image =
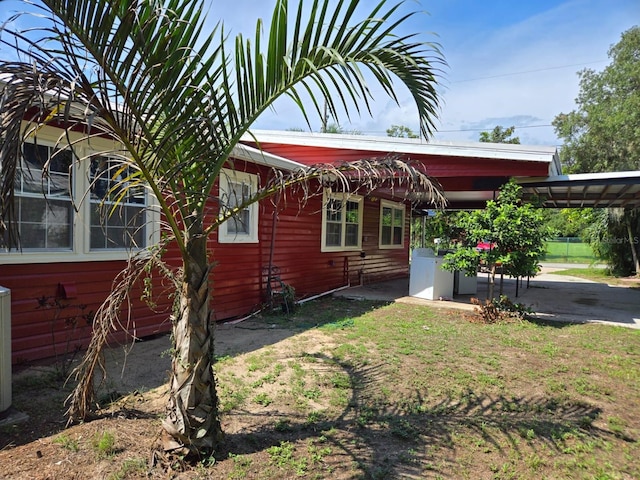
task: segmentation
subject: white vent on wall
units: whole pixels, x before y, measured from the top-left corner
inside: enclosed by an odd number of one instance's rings
[[[6,410],[11,406],[12,400],[11,339],[11,301],[10,290],[0,286],[0,413]]]

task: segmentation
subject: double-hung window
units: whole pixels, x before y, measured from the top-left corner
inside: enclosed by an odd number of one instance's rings
[[[53,147],[45,144],[25,143],[23,147],[21,161],[16,179],[15,192],[17,223],[22,251],[70,251],[73,247],[73,226],[72,181],[73,156],[71,150],[59,150],[52,158]]]
[[[147,219],[147,198],[145,188],[134,173],[133,169],[115,158],[104,156],[91,156],[89,170],[90,194],[90,250],[123,249],[130,249],[141,248],[145,246]]]
[[[322,230],[322,251],[334,251],[357,250],[361,249],[363,210],[363,198],[357,195],[339,194],[325,194],[324,199]]]
[[[391,202],[385,200],[381,200],[380,211],[380,224],[379,247],[383,249],[386,248],[402,248],[404,244],[405,207],[403,204]]]
[[[219,243],[258,243],[258,206],[257,201],[249,205],[243,205],[256,194],[258,186],[258,179],[256,175],[231,170],[223,169],[220,176],[220,206],[222,216],[234,211],[232,216],[221,225],[219,229],[218,239]]]
[[[0,251],[0,264],[44,263],[127,259],[132,250],[140,250],[158,242],[160,237],[160,214],[155,198],[139,179],[130,166],[123,166],[120,158],[97,153],[117,150],[118,145],[107,139],[93,138],[91,143],[82,141],[80,135],[70,131],[68,136],[74,144],[73,149],[58,145],[60,131],[46,126],[40,133],[37,141],[33,140],[24,143],[15,179],[14,208],[19,239],[5,251]]]

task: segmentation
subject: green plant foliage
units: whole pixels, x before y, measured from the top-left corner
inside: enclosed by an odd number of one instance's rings
[[[145,188],[154,196],[164,224],[162,242],[171,242],[180,261],[171,266],[161,260],[162,248],[145,253],[127,265],[95,323],[95,340],[78,370],[78,386],[70,398],[68,413],[72,420],[85,420],[95,404],[94,373],[98,358],[132,286],[146,271],[140,265],[151,261],[175,286],[173,329],[175,355],[165,423],[167,449],[183,448],[197,457],[214,451],[223,438],[211,361],[215,358],[212,341],[210,275],[216,262],[207,241],[220,225],[242,210],[284,189],[313,184],[322,195],[322,185],[314,180],[324,177],[327,170],[343,175],[341,167],[327,166],[275,175],[233,209],[211,197],[223,169],[227,167],[238,144],[263,113],[286,96],[299,108],[308,126],[312,116],[338,118],[340,111],[352,115],[369,112],[376,91],[398,103],[397,85],[405,85],[417,109],[420,133],[426,138],[432,134],[439,105],[436,79],[445,63],[438,46],[419,34],[400,34],[419,12],[405,9],[399,0],[290,2],[286,0],[273,1],[273,13],[269,21],[256,20],[253,36],[230,38],[221,21],[214,28],[204,14],[209,9],[203,0],[43,0],[34,7],[42,23],[25,34],[22,12],[0,26],[2,43],[12,51],[0,62],[2,138],[0,153],[0,244],[9,247],[18,246],[17,208],[12,207],[22,144],[27,136],[19,126],[29,112],[54,113],[29,116],[33,134],[50,124],[72,130],[76,145],[97,135],[113,140],[113,154],[131,174],[118,200],[122,206],[128,189]],[[359,167],[366,182],[394,178],[433,186],[427,176],[398,160],[382,176],[383,162],[360,162],[344,168]],[[64,150],[68,132],[61,132],[56,148]],[[182,408],[184,398],[197,398],[196,405]],[[344,177],[346,186],[356,177]],[[221,209],[212,215],[212,203]],[[412,175],[398,174],[404,168]]]
[[[112,432],[107,431],[103,431],[103,432],[94,436],[91,443],[92,447],[96,454],[100,457],[108,457],[114,454],[116,450],[115,447],[115,437]]]
[[[61,434],[53,440],[53,442],[60,445],[64,448],[72,452],[78,452],[80,448],[79,447],[79,443],[77,440],[73,439],[66,434]]]
[[[485,265],[491,273],[491,279],[488,298],[493,298],[493,286],[497,265],[501,266],[503,273],[514,277],[535,276],[538,271],[538,265],[545,252],[545,242],[550,236],[551,232],[544,224],[542,213],[531,204],[523,204],[520,200],[521,187],[512,181],[502,186],[497,200],[487,202],[486,209],[460,213],[458,221],[464,232],[454,251],[446,255],[443,268],[453,271],[458,269],[474,275],[481,264]],[[488,249],[481,250],[476,247],[479,242],[487,242],[493,246]]]
[[[619,42],[611,47],[608,53],[611,63],[600,72],[589,69],[580,71],[580,92],[576,100],[577,108],[569,113],[560,113],[553,121],[556,133],[564,142],[560,152],[561,161],[565,170],[570,173],[624,171],[635,171],[640,169],[640,73],[640,26],[635,26],[622,33]],[[636,211],[629,209],[623,212],[610,214],[605,211],[595,212],[595,218],[586,232],[585,238],[589,241],[597,254],[607,261],[612,271],[622,275],[627,275],[633,272],[640,273],[640,263],[638,252],[640,241],[640,222]]]
[[[520,144],[520,140],[519,137],[512,137],[515,131],[515,126],[505,128],[501,126],[496,126],[491,132],[485,131],[481,132],[479,137],[480,142],[491,143],[499,143],[516,144]]]
[[[419,138],[419,135],[415,133],[412,129],[406,126],[402,125],[393,125],[386,130],[387,136],[393,137],[404,138]]]

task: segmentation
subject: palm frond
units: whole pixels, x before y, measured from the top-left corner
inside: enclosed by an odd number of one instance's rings
[[[311,112],[321,116],[323,104],[335,118],[342,109],[348,116],[371,110],[372,93],[366,71],[386,95],[397,102],[395,80],[406,86],[417,104],[422,134],[430,135],[439,107],[434,83],[445,64],[436,45],[422,41],[415,35],[399,36],[394,33],[407,25],[413,14],[397,16],[402,2],[379,0],[362,21],[353,21],[360,0],[341,0],[334,5],[325,0],[314,0],[308,12],[302,1],[297,4],[293,29],[289,29],[290,3],[286,0],[276,1],[266,42],[261,42],[262,22],[257,23],[253,43],[240,35],[229,45],[222,24],[207,32],[202,1],[182,0],[44,0],[42,9],[52,20],[40,30],[39,41],[18,31],[5,31],[0,43],[17,48],[25,62],[0,62],[0,74],[12,79],[3,90],[2,117],[2,212],[3,231],[13,223],[12,188],[22,137],[16,127],[35,106],[39,114],[30,117],[35,132],[46,120],[47,112],[56,112],[55,122],[86,129],[88,134],[109,137],[122,144],[159,201],[166,216],[178,214],[184,219],[196,211],[204,211],[208,194],[232,151],[258,117],[286,94],[301,108],[309,125]],[[168,194],[182,201],[171,207],[163,201]],[[179,238],[179,222],[170,222],[174,235]]]

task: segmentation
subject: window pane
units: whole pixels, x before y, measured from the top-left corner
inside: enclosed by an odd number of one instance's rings
[[[17,197],[18,207],[18,225],[22,249],[45,249],[49,248],[62,249],[72,249],[72,225],[71,221],[73,213],[70,202],[63,200],[51,200],[47,203],[44,197],[39,198]]]
[[[112,203],[99,204],[101,203],[92,203],[90,246],[91,250],[103,249],[143,248],[146,244],[145,239],[146,213],[144,208],[133,206],[120,206],[109,216]]]
[[[20,209],[20,222],[29,222],[44,223],[46,220],[46,202],[43,197],[37,198],[21,197],[19,201]]]
[[[49,147],[42,145],[36,145],[32,143],[25,143],[23,146],[23,155],[25,166],[29,169],[36,169],[41,170],[49,159]]]
[[[248,200],[252,194],[251,184],[243,182],[236,182],[228,181],[228,186],[229,192],[227,196],[226,203],[227,207],[231,210],[237,207]],[[251,235],[251,225],[250,220],[251,216],[250,207],[247,207],[236,213],[233,218],[229,219],[226,223],[227,235]]]
[[[346,227],[345,242],[345,246],[357,246],[359,242],[358,243],[359,235],[359,226],[356,224],[347,224]]]
[[[21,170],[18,174],[17,191],[22,192],[27,192],[53,196],[70,197],[70,176],[72,161],[72,153],[68,150],[56,152],[54,157],[49,161],[49,157],[53,153],[53,149],[47,146],[25,143],[23,147],[23,161]],[[44,166],[49,162],[47,172],[43,172]]]
[[[391,243],[391,227],[389,226],[383,226],[382,228],[381,237],[381,241],[382,245],[390,245]]]
[[[326,228],[326,242],[325,242],[327,246],[341,246],[341,232],[342,228],[340,223],[327,223]]]
[[[136,186],[137,179],[132,168],[124,165],[120,159],[102,156],[93,156],[91,160],[89,176],[92,203],[91,218],[90,250],[109,249],[142,248],[146,246],[145,226],[147,219],[145,206],[147,202],[144,186]],[[112,210],[115,202],[119,204]]]
[[[132,168],[123,164],[122,160],[103,156],[93,156],[91,162],[89,176],[91,196],[92,200],[101,201],[117,201],[121,203],[126,203],[145,204],[145,196],[144,187],[136,185],[137,179]]]
[[[330,198],[326,201],[325,214],[325,221],[324,228],[325,230],[324,247],[356,247],[360,245],[361,215],[360,216],[361,205],[359,201]]]
[[[228,234],[241,234],[248,235],[250,232],[249,219],[250,221],[250,213],[248,209],[245,209],[237,214],[226,222],[227,226],[227,230]]]
[[[95,250],[96,249],[100,249],[107,248],[106,235],[106,231],[100,226],[94,226],[92,225],[90,229],[90,248]]]
[[[70,248],[71,242],[71,229],[70,225],[66,224],[59,224],[57,225],[49,225],[47,229],[46,238],[47,244],[47,248],[51,248],[60,249]]]
[[[124,248],[128,245],[125,240],[126,238],[126,231],[124,227],[109,227],[107,230],[107,237],[106,239],[108,248]]]
[[[327,211],[326,218],[327,222],[342,222],[342,201],[334,199],[330,199],[327,203]]]
[[[359,220],[359,206],[358,202],[348,201],[346,207],[346,222],[353,224],[358,224]]]
[[[391,208],[387,207],[383,207],[382,210],[382,217],[381,221],[383,226],[391,226],[392,224],[392,217],[393,211]]]
[[[399,209],[394,209],[394,213],[393,224],[396,227],[401,227],[403,223],[403,210]]]
[[[402,243],[402,228],[394,227],[393,232],[393,244],[396,245],[401,245]]]
[[[46,246],[46,229],[44,225],[40,224],[22,224],[20,230],[20,238],[22,247],[28,249],[44,249]]]

